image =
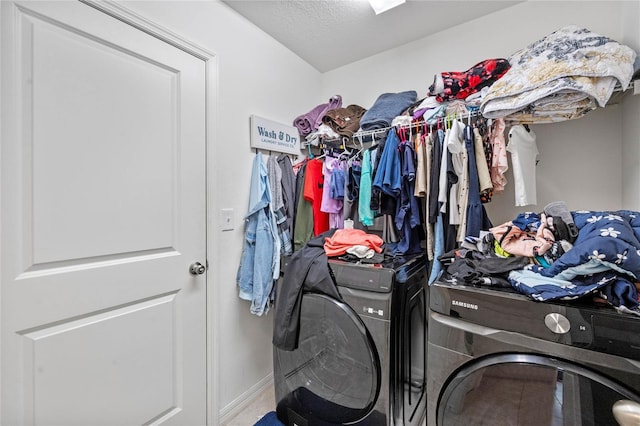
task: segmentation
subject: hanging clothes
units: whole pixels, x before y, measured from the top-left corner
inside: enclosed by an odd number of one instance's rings
[[[358,225],[360,222],[358,211],[359,205],[360,187],[362,170],[361,161],[354,158],[344,162],[345,184],[343,203],[343,217],[345,221],[352,221],[354,226]]]
[[[361,168],[361,175],[358,206],[358,212],[361,223],[366,226],[372,226],[374,222],[374,214],[371,208],[372,186],[372,173],[371,150],[364,150]]]
[[[445,253],[444,245],[444,232],[443,213],[439,211],[434,228],[434,255],[431,267],[431,272],[428,280],[428,284],[431,284],[439,278],[443,270],[443,265],[439,258]]]
[[[442,146],[441,160],[438,177],[439,181],[438,197],[439,211],[443,213],[447,210],[447,205],[449,196],[448,187],[447,189],[448,179],[447,172],[450,155],[448,148],[448,139],[450,135],[450,130],[446,129]]]
[[[434,143],[437,137],[437,133],[430,132],[425,139],[426,151],[426,165],[427,171],[426,175],[427,179],[427,191],[424,204],[425,208],[424,212],[425,224],[426,240],[427,256],[428,260],[433,260],[434,233],[433,225],[430,220],[431,214],[431,202],[430,204],[432,183],[434,181],[433,176],[434,171],[431,168],[433,163],[434,149]]]
[[[308,161],[306,161],[301,166],[296,176],[296,205],[293,235],[293,248],[294,252],[303,247],[313,236],[314,225],[312,204],[304,196],[304,186]]]
[[[280,166],[281,172],[282,193],[286,216],[287,218],[287,227],[291,236],[293,235],[293,222],[296,204],[295,201],[295,183],[296,177],[293,170],[293,166],[289,155],[285,154],[280,154],[277,158],[278,165]]]
[[[287,217],[284,202],[282,183],[282,171],[278,163],[277,155],[269,155],[267,162],[267,169],[268,177],[272,199],[270,206],[276,221],[276,225],[279,237],[279,243],[277,249],[281,255],[290,255],[292,252],[291,236],[287,222]],[[276,275],[274,279],[279,278]]]
[[[416,153],[416,171],[414,196],[417,197],[420,204],[420,210],[425,219],[428,218],[428,200],[430,180],[430,161],[432,144],[429,140],[432,135],[425,134],[420,130],[414,137],[413,145]],[[426,250],[432,253],[433,241],[432,228],[427,220],[421,220],[422,232],[424,233],[426,241]]]
[[[245,217],[245,233],[242,252],[236,278],[240,298],[251,302],[250,313],[260,316],[267,313],[269,309],[268,302],[274,281],[274,274],[279,272],[280,255],[279,250],[279,239],[274,215],[270,208],[271,198],[267,169],[260,152],[257,152],[254,158],[252,170],[248,212]]]
[[[333,228],[343,228],[343,215],[342,211],[343,205],[343,200],[335,198],[331,196],[332,188],[331,183],[333,179],[334,173],[339,173],[342,166],[340,159],[328,156],[324,158],[322,171],[323,175],[323,182],[322,195],[320,209],[322,213],[328,214],[328,229]]]
[[[440,178],[444,145],[444,131],[440,128],[438,128],[434,140],[432,152],[431,171],[431,176],[429,192],[429,213],[428,220],[432,225],[436,223],[436,219],[440,211],[439,198]]]
[[[500,118],[493,120],[490,130],[490,137],[492,149],[492,157],[490,171],[491,178],[493,186],[493,195],[503,192],[508,181],[506,180],[505,174],[508,169],[508,164],[506,147],[504,135],[505,127],[505,123],[503,119]]]
[[[442,157],[444,154],[444,146],[445,134],[443,129],[438,128],[433,146],[432,167],[432,176],[429,197],[429,214],[428,221],[433,227],[433,236],[434,240],[433,249],[433,256],[428,260],[432,261],[431,272],[429,279],[430,285],[438,277],[442,269],[442,264],[437,258],[444,253],[444,230],[442,220],[442,212],[440,211],[439,194],[440,183],[439,178],[441,173]]]
[[[316,236],[330,229],[329,224],[329,214],[321,210],[324,181],[323,168],[324,162],[320,159],[314,158],[308,162],[305,174],[304,194],[304,198],[311,203],[313,214],[313,225],[314,235]]]
[[[533,205],[537,204],[536,181],[536,167],[538,152],[535,133],[521,125],[516,125],[511,127],[509,134],[509,142],[505,150],[511,153],[515,186],[515,206],[521,206]]]
[[[464,126],[459,120],[454,119],[448,133],[447,144],[447,148],[451,155],[451,161],[453,168],[454,179],[451,178],[451,173],[449,173],[451,185],[449,192],[449,225],[460,225],[465,221],[468,185],[468,157],[464,142],[463,135]],[[461,241],[459,234],[456,233],[456,241]]]
[[[444,252],[452,251],[457,245],[457,225],[451,223],[452,211],[456,204],[451,202],[452,196],[452,187],[457,183],[458,179],[453,163],[453,158],[452,154],[448,149],[449,144],[448,141],[453,136],[450,128],[445,133],[445,139],[442,162],[444,167],[440,171],[441,184],[445,184],[440,189],[439,199],[444,200],[441,203],[440,211],[442,212],[442,223],[444,234]],[[444,181],[441,180],[444,175]]]
[[[497,162],[493,171],[486,153],[501,152],[485,142],[484,135],[493,130],[492,141],[498,144],[505,125],[496,119],[490,129],[481,117],[475,121],[483,126],[482,130],[458,119],[447,119],[444,127],[440,127],[444,119],[436,118],[430,131],[427,127],[421,127],[416,135],[405,134],[426,123],[416,124],[408,115],[403,122],[395,116],[396,126],[383,129],[384,138],[379,140],[379,135],[370,135],[373,146],[365,150],[360,135],[355,136],[351,146],[344,138],[338,141],[348,147],[338,154],[330,141],[323,141],[324,155],[310,160],[305,170],[304,198],[313,211],[313,236],[326,230],[355,227],[366,230],[374,225],[396,254],[425,250],[428,257],[434,264],[433,277],[438,276],[437,256],[459,247],[470,231],[474,234],[481,228],[491,226],[482,203],[490,200],[494,176],[504,179],[507,163]],[[318,219],[317,195],[314,191],[322,187],[320,194],[320,212],[329,217],[320,229]],[[458,102],[459,114],[469,114],[462,102]],[[311,169],[317,168],[322,163],[322,180]],[[361,149],[353,153],[347,148],[356,146],[359,139]],[[295,248],[298,240],[294,233]],[[506,155],[506,145],[501,150]]]
[[[399,232],[400,238],[393,253],[402,255],[415,254],[420,253],[422,250],[420,243],[421,237],[421,214],[418,202],[414,195],[416,170],[415,169],[415,154],[412,143],[409,140],[400,144],[398,156],[399,156],[401,169],[401,190],[397,202],[397,208],[395,214],[395,225]]]
[[[384,193],[396,198],[400,194],[401,186],[401,170],[400,159],[398,155],[398,150],[400,141],[394,129],[388,132],[383,151],[380,158],[378,168],[373,181],[373,186]]]
[[[464,132],[465,144],[466,148],[469,153],[469,162],[468,166],[469,180],[468,205],[467,204],[466,225],[463,235],[463,239],[468,236],[479,237],[480,231],[489,229],[493,226],[481,201],[480,194],[480,189],[479,168],[476,162],[477,156],[477,144],[479,133],[469,125],[467,125]],[[486,166],[483,155],[481,161]]]
[[[475,162],[478,175],[478,184],[480,193],[487,193],[493,190],[489,169],[486,159],[483,138],[478,127],[473,127],[474,146]]]
[[[414,141],[413,141],[416,158],[416,172],[414,196],[425,198],[428,193],[429,178],[427,164],[428,166],[426,142],[426,137],[420,132],[414,136]]]

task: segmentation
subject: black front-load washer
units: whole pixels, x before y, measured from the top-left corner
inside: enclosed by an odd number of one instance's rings
[[[514,292],[436,282],[430,288],[430,309],[428,345],[428,404],[427,425],[471,425],[591,426],[640,425],[640,316],[621,314],[609,307],[598,307],[586,302],[536,302],[524,295]]]
[[[304,293],[301,302],[298,348],[293,351],[284,351],[274,346],[274,379],[278,418],[285,424],[298,426],[351,424],[358,425],[417,425],[424,420],[426,404],[426,309],[427,305],[426,278],[427,267],[424,255],[399,258],[380,264],[358,264],[330,259],[329,264],[335,278],[342,301],[317,293]]]

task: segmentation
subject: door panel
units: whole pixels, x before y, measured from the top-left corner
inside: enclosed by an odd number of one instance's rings
[[[173,424],[206,424],[206,278],[188,274],[191,262],[206,262],[205,159],[205,62],[123,22],[79,2],[1,2],[2,36],[2,66],[1,209],[2,424],[139,424],[150,422]]]
[[[101,424],[142,424],[160,413],[169,412],[174,407],[173,382],[177,367],[172,353],[176,343],[174,339],[176,335],[174,314],[175,306],[175,293],[148,301],[142,302],[35,330],[23,334],[25,354],[33,357],[25,363],[25,377],[34,389],[35,424],[49,424],[52,418],[63,424],[78,424],[78,419],[98,419]],[[114,407],[131,407],[127,410],[114,409]]]
[[[35,90],[25,106],[24,125],[32,130],[31,145],[32,154],[23,164],[33,190],[30,209],[33,213],[33,222],[27,225],[26,234],[33,233],[33,264],[86,259],[159,249],[175,248],[177,173],[180,169],[177,156],[180,110],[174,100],[178,98],[179,71],[127,51],[70,31],[56,23],[47,22],[33,17],[24,17],[23,24],[32,38],[23,51]],[[75,96],[60,96],[65,93],[75,93]],[[59,166],[70,160],[71,164]],[[101,76],[97,85],[96,76]]]

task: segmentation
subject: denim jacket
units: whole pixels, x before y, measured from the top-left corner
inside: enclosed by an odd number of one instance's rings
[[[260,316],[268,312],[268,302],[274,281],[274,266],[276,259],[279,267],[279,241],[274,218],[270,209],[271,197],[267,175],[267,170],[260,151],[255,156],[253,165],[248,213],[245,217],[245,236],[241,258],[237,274],[237,283],[239,287],[239,297],[244,300],[251,301],[250,313]]]

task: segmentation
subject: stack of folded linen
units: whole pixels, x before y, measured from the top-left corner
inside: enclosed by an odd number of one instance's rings
[[[511,67],[507,73],[490,87],[479,108],[486,118],[504,118],[508,121],[538,123],[546,123],[578,118],[599,106],[604,108],[618,83],[624,91],[628,86],[634,71],[634,61],[637,53],[632,49],[609,38],[576,26],[572,25],[557,30],[525,48],[514,53],[509,59]]]

